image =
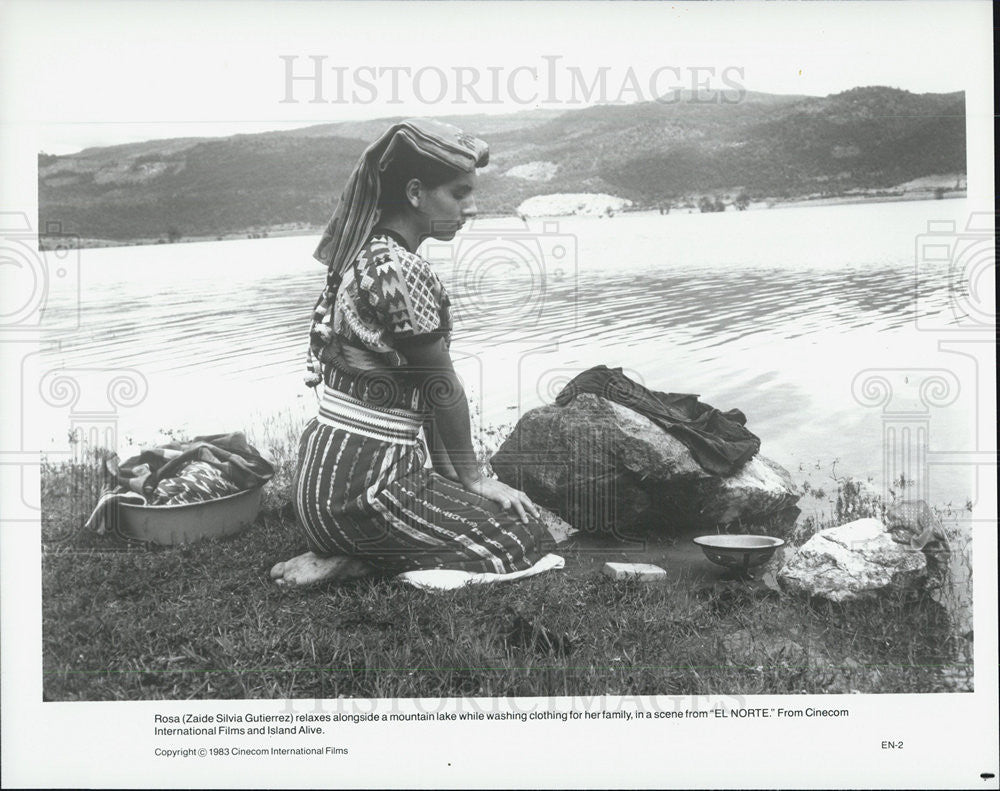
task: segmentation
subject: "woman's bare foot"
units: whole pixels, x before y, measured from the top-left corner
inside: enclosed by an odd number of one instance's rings
[[[308,552],[288,560],[275,564],[270,571],[270,575],[277,585],[302,587],[332,580],[348,580],[370,575],[375,572],[371,566],[359,559],[342,556],[321,557],[312,552]]]

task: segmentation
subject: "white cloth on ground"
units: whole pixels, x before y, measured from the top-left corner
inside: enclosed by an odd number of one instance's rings
[[[418,588],[428,590],[451,590],[461,588],[467,585],[512,581],[542,573],[546,571],[563,568],[566,562],[561,556],[550,553],[544,556],[529,568],[520,571],[505,573],[472,572],[449,569],[421,569],[397,574],[396,579]]]

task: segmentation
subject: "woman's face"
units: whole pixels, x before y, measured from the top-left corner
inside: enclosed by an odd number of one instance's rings
[[[422,189],[417,210],[425,221],[424,233],[432,238],[444,241],[451,240],[467,220],[475,216],[477,212],[474,196],[477,178],[475,172],[463,174],[432,189]]]

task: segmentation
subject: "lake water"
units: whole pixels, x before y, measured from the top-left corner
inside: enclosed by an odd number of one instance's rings
[[[450,244],[428,242],[424,249],[449,289],[454,304],[456,365],[487,426],[511,423],[528,409],[550,401],[569,377],[597,363],[620,367],[652,390],[695,393],[722,410],[737,407],[748,415],[748,427],[762,439],[762,452],[787,467],[795,477],[828,486],[833,472],[883,482],[883,412],[858,400],[857,374],[866,369],[947,368],[962,377],[961,357],[937,351],[939,335],[915,326],[915,241],[931,220],[966,221],[964,200],[791,208],[715,214],[630,214],[607,218],[573,217],[547,221],[480,220]],[[310,257],[317,238],[301,237],[82,250],[80,261],[80,327],[59,335],[43,356],[48,367],[136,369],[149,385],[143,401],[118,410],[118,437],[146,442],[163,428],[208,434],[247,427],[256,417],[290,408],[309,412],[315,397],[301,382],[310,309],[323,283],[323,269]],[[948,406],[927,410],[930,447],[939,451],[975,448],[972,400],[960,397]],[[920,310],[947,324],[951,307],[948,264],[920,274]],[[931,472],[930,499],[960,505],[976,493],[967,469],[943,466]],[[51,299],[47,321],[74,307],[74,301],[57,290]],[[53,420],[48,443],[66,443],[66,427]]]

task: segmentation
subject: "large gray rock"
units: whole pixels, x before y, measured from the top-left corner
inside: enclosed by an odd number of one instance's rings
[[[927,562],[924,553],[896,542],[878,519],[867,518],[824,530],[811,537],[777,573],[778,582],[785,591],[820,597],[839,602],[875,598],[891,590],[914,589],[923,585],[927,576]]]
[[[734,476],[720,477],[707,472],[696,462],[685,445],[636,412],[596,395],[582,393],[566,406],[545,406],[526,412],[490,462],[502,481],[525,491],[535,501],[555,511],[580,530],[633,536],[649,530],[667,533],[696,528],[712,530],[724,525],[767,525],[771,532],[782,532],[790,526],[798,512],[794,507],[800,495],[786,470],[758,454]]]

